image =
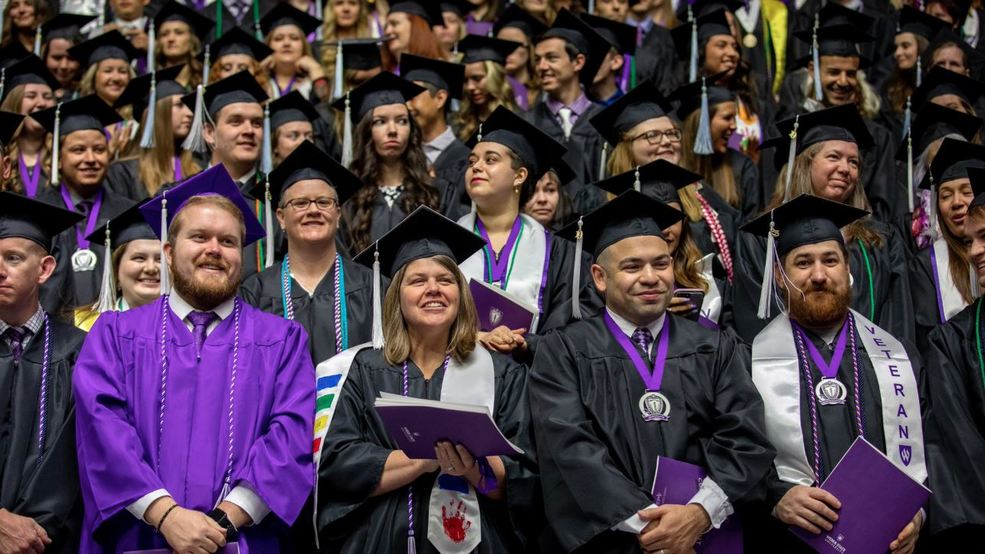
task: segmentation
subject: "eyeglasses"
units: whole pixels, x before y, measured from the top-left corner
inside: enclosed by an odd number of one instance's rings
[[[317,199],[301,198],[292,199],[284,204],[290,207],[296,211],[305,211],[314,203],[318,210],[327,211],[338,206],[338,201],[334,198],[322,197]]]
[[[653,130],[640,134],[632,139],[633,142],[644,139],[651,145],[659,145],[663,139],[673,143],[680,142],[682,139],[682,134],[681,130],[675,128],[664,131]]]

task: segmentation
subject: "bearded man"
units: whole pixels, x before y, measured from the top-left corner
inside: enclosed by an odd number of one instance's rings
[[[247,553],[293,551],[284,535],[299,513],[313,486],[311,443],[315,397],[315,375],[304,330],[298,323],[259,311],[237,298],[244,246],[264,236],[264,231],[223,166],[218,165],[193,177],[140,209],[160,235],[162,221],[167,221],[163,261],[173,279],[173,291],[154,303],[123,312],[104,313],[96,322],[79,356],[73,381],[77,402],[77,444],[85,514],[80,552],[121,552],[163,548],[179,552],[215,552],[228,543]]]
[[[767,435],[777,450],[775,470],[767,480],[767,501],[761,522],[766,529],[751,535],[767,542],[752,551],[813,552],[785,529],[792,525],[816,534],[831,529],[841,505],[838,499],[816,485],[823,482],[857,437],[863,437],[918,483],[927,479],[920,398],[917,386],[919,363],[896,338],[849,308],[852,297],[848,257],[841,228],[866,215],[865,211],[810,195],[802,195],[745,225],[748,231],[765,236],[775,245],[775,262],[762,290],[773,291],[772,280],[789,311],[778,316],[755,338],[752,348],[752,378],[764,400]],[[886,548],[894,553],[912,553],[925,515],[921,509]]]

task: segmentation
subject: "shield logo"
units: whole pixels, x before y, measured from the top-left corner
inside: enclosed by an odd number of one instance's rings
[[[491,308],[489,314],[489,318],[490,322],[493,326],[497,326],[502,319],[503,314],[502,311],[497,308]]]
[[[910,464],[912,457],[912,447],[907,445],[900,445],[899,448],[901,458],[904,464],[908,466]]]
[[[837,398],[840,393],[838,385],[834,382],[827,382],[822,384],[822,390],[825,397],[832,398]]]

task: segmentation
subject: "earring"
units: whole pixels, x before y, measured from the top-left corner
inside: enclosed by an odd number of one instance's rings
[[[514,184],[513,189],[513,193],[515,194],[519,194],[520,192],[520,185],[518,184]]]

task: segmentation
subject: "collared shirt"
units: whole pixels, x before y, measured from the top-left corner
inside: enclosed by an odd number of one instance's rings
[[[579,96],[571,105],[566,106],[561,102],[546,96],[546,104],[549,110],[552,114],[559,125],[561,125],[561,119],[559,114],[560,108],[567,107],[572,110],[571,121],[572,127],[576,124],[580,115],[592,107],[592,103],[585,94],[583,90]]]
[[[236,179],[236,182],[241,185],[247,184],[257,173],[257,169],[255,167],[244,175],[238,179]]]
[[[455,136],[450,127],[446,127],[445,131],[440,134],[433,140],[423,145],[424,152],[430,164],[434,164],[443,151],[455,141]]]
[[[609,315],[623,333],[632,340],[632,337],[636,329],[640,327],[630,322],[607,307],[606,310]],[[666,319],[666,312],[664,312],[658,318],[647,325],[641,326],[648,329],[655,341],[660,332],[663,328],[664,323]],[[651,353],[647,352],[648,357]],[[650,348],[654,345],[651,343]]]
[[[962,27],[962,33],[967,43],[972,47],[976,47],[981,37],[979,37],[979,15],[977,9],[970,9]]]
[[[34,314],[23,324],[15,327],[26,333],[21,342],[22,347],[30,342],[33,336],[37,335],[40,331],[44,320],[44,312],[42,308],[39,304]],[[0,336],[4,336],[8,328],[14,327],[0,319]],[[10,337],[5,337],[8,347],[13,348],[13,342]]]
[[[176,292],[173,289],[168,299],[170,308],[183,322],[188,330],[192,331],[194,326],[187,316],[195,309]],[[223,321],[232,314],[235,303],[235,297],[228,299],[212,310],[219,317],[206,328],[206,337]]]
[[[140,31],[144,31],[148,19],[145,15],[130,21],[126,21],[119,19],[114,19],[113,23],[117,25],[118,29],[122,33],[126,30],[134,29]]]

